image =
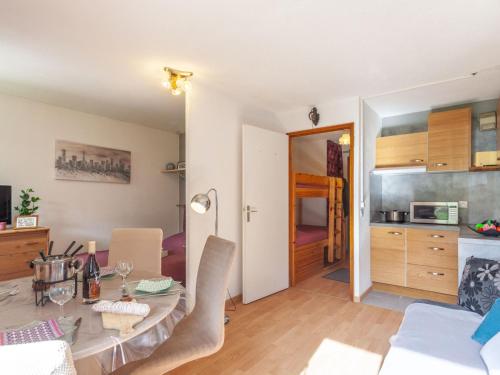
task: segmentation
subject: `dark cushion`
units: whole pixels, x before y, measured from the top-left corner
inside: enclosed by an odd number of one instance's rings
[[[500,298],[500,262],[493,260],[471,257],[466,261],[458,293],[458,304],[481,315],[485,315],[490,310],[497,298]]]

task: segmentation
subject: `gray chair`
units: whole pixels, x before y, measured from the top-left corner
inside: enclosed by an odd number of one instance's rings
[[[164,343],[148,358],[123,366],[113,374],[146,375],[161,375],[188,362],[211,355],[219,350],[224,342],[224,316],[226,291],[228,284],[230,269],[235,257],[235,243],[214,236],[210,236],[206,242],[200,262],[197,279],[196,290],[196,302],[192,313],[177,325],[171,337]]]

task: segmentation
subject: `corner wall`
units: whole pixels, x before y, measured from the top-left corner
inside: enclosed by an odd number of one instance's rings
[[[214,233],[215,212],[214,206],[204,215],[197,214],[189,208],[190,199],[197,193],[205,193],[212,187],[217,189],[219,198],[219,236],[235,242],[237,250],[237,256],[231,272],[229,289],[232,296],[242,294],[241,242],[242,238],[242,212],[241,141],[242,127],[244,123],[267,128],[275,127],[277,122],[272,113],[256,108],[247,106],[228,96],[198,82],[193,82],[193,88],[186,98],[186,160],[187,164],[186,187],[188,237],[187,242],[188,253],[187,266],[188,292],[192,304],[195,293],[195,283],[199,263],[205,242],[208,236]],[[214,200],[211,192],[210,199]]]

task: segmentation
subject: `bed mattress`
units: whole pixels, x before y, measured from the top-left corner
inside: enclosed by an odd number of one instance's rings
[[[295,242],[296,246],[300,246],[311,243],[327,239],[328,237],[328,230],[326,226],[301,225],[297,225],[296,238]]]

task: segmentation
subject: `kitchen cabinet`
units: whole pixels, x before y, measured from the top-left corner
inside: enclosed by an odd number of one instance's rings
[[[426,292],[433,292],[453,296],[457,295],[458,273],[458,230],[435,230],[431,228],[398,227],[390,226],[371,226],[371,276],[373,282],[414,289]]]
[[[401,286],[405,286],[405,261],[406,257],[405,252],[405,230],[400,228],[386,227],[371,227],[371,275],[372,281],[388,284]]]
[[[466,108],[430,113],[428,120],[428,171],[468,171],[471,166],[471,131],[472,115],[471,108]]]
[[[427,132],[415,133],[382,137],[376,138],[376,167],[380,168],[385,167],[418,166],[426,165],[428,158],[428,137]]]
[[[457,295],[458,239],[458,231],[440,231],[425,229],[420,229],[408,228],[407,233],[407,286],[411,288],[424,290],[451,295]]]

